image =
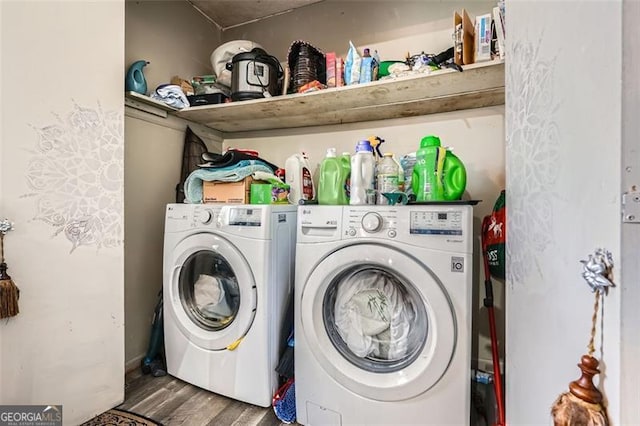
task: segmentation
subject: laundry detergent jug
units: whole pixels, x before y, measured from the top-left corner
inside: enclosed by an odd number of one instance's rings
[[[421,140],[420,147],[416,153],[416,162],[413,169],[411,186],[417,202],[428,201],[444,201],[460,199],[466,187],[466,170],[461,160],[446,148],[441,146],[440,139],[436,136],[426,136]]]
[[[320,165],[320,172],[318,188],[318,203],[322,205],[343,205],[348,204],[348,201],[345,189],[346,172],[341,160],[337,157],[335,148],[328,148],[326,156]]]
[[[287,158],[285,164],[285,182],[290,185],[289,201],[293,204],[298,204],[302,200],[307,201],[315,199],[316,195],[310,167],[307,156],[304,152],[294,154]]]

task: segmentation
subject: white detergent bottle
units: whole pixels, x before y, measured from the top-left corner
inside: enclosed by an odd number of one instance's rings
[[[362,140],[356,146],[356,152],[351,159],[350,205],[358,205],[375,204],[375,161],[373,153],[373,148],[368,140]]]
[[[300,200],[308,201],[315,199],[316,195],[310,167],[307,155],[303,152],[294,154],[287,158],[285,165],[285,183],[290,186],[289,201],[292,204],[299,204]]]

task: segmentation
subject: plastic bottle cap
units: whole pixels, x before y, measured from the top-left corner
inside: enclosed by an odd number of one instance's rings
[[[336,148],[328,148],[326,153],[326,157],[335,157],[337,156],[336,152]]]
[[[365,151],[373,152],[373,148],[368,140],[362,140],[361,142],[360,140],[356,146],[356,152]]]
[[[420,145],[421,148],[433,146],[441,146],[441,143],[439,137],[431,135],[425,137],[421,140]]]

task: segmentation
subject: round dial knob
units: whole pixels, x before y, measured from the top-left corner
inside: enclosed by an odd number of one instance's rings
[[[370,212],[364,215],[361,221],[362,226],[365,231],[370,233],[378,231],[382,227],[383,221],[382,217],[378,213]]]
[[[202,210],[198,212],[197,212],[195,217],[196,221],[203,224],[207,224],[210,222],[212,218],[212,214],[210,210]]]

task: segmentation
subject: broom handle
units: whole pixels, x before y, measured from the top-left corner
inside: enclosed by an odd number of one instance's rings
[[[5,263],[4,252],[4,233],[0,232],[0,263]]]
[[[498,422],[495,426],[505,426],[505,412],[503,403],[504,399],[502,384],[502,380],[501,369],[499,359],[499,353],[498,349],[496,327],[494,309],[492,305],[488,310],[490,327],[491,341],[496,343],[492,345],[492,355],[494,374],[494,391],[496,395],[496,399],[498,412]]]
[[[504,401],[498,344],[493,298],[493,292],[490,269],[487,250],[487,243],[485,239],[485,232],[488,225],[489,215],[483,219],[481,235],[481,246],[485,278],[485,294],[484,305],[487,309],[489,320],[490,336],[491,342],[492,358],[494,373],[494,391],[496,399],[498,415],[498,421],[494,426],[506,426]]]

